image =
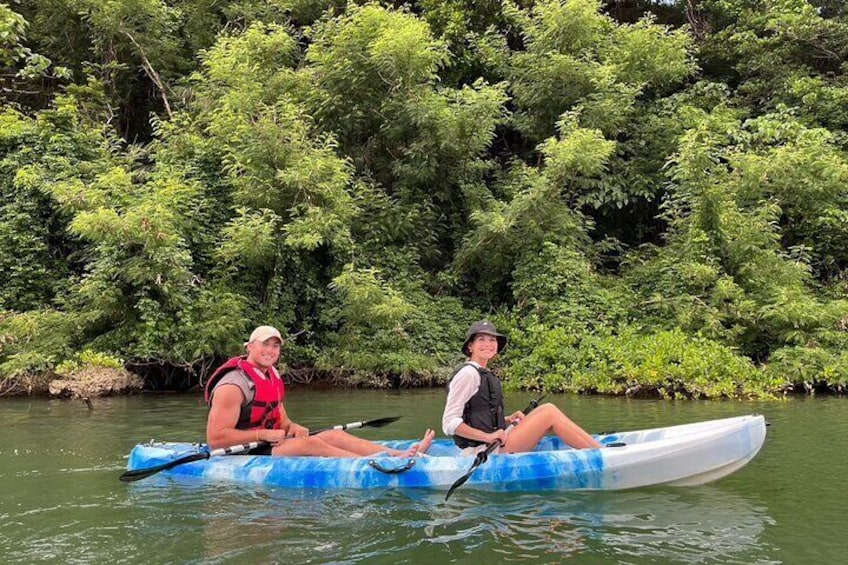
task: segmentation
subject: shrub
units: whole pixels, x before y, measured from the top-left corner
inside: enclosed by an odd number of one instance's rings
[[[512,361],[507,370],[510,386],[536,388],[558,391],[657,396],[665,398],[715,398],[766,397],[781,389],[785,383],[773,373],[765,373],[730,348],[708,339],[688,336],[678,329],[644,334],[634,326],[622,326],[617,330],[597,329],[592,333],[581,332],[578,328],[565,326],[557,327],[536,326],[513,341]]]

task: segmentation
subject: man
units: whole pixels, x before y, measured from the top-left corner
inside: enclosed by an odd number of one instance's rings
[[[434,432],[428,429],[420,443],[405,452],[389,449],[384,446],[356,437],[341,430],[333,430],[310,436],[308,429],[293,422],[287,414],[284,404],[285,386],[275,367],[279,359],[284,341],[279,331],[271,326],[259,326],[251,334],[246,346],[247,355],[230,359],[215,371],[206,386],[206,401],[210,408],[207,424],[207,442],[212,449],[263,440],[272,444],[272,456],[307,456],[358,457],[384,452],[406,457],[425,452],[434,438]]]

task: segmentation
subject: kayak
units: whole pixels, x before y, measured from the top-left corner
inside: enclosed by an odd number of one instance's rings
[[[645,430],[608,433],[595,436],[603,447],[594,449],[572,449],[555,437],[545,436],[534,452],[492,455],[474,471],[464,487],[500,491],[582,490],[617,490],[657,485],[683,486],[698,485],[717,480],[741,468],[758,454],[766,438],[766,422],[761,414],[735,417]],[[434,440],[426,456],[403,458],[380,454],[365,458],[276,457],[264,455],[237,455],[217,456],[176,466],[162,473],[166,475],[214,481],[226,481],[303,489],[448,488],[468,471],[474,460],[474,456],[463,456],[450,439]],[[134,470],[157,466],[208,449],[198,444],[151,442],[137,445],[130,453],[127,469]],[[408,449],[415,440],[378,441],[393,449]]]

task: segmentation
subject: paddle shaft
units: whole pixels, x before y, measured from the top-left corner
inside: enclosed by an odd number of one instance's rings
[[[483,457],[480,463],[485,462],[486,458],[496,449],[504,443],[499,439],[490,443],[485,450],[477,455],[477,459]],[[543,395],[537,399],[532,400],[528,405],[523,412],[525,416],[538,406],[539,402],[547,395]],[[519,422],[519,420],[515,420],[505,428],[507,432],[516,426]]]
[[[368,426],[381,426],[390,421],[395,421],[399,418],[386,418],[378,420],[354,422],[327,427],[308,432],[310,437],[327,431],[336,430],[340,430],[355,429]],[[266,447],[272,445],[270,442],[260,440],[244,444],[236,445],[225,448],[220,448],[208,451],[210,457],[215,456],[228,455],[240,453],[261,447]],[[295,436],[287,434],[286,439],[294,438]],[[383,420],[390,420],[384,423]]]

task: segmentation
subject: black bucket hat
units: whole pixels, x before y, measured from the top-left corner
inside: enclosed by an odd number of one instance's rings
[[[468,346],[477,334],[488,334],[496,337],[498,345],[498,354],[505,349],[507,342],[507,337],[504,335],[498,332],[493,324],[487,320],[482,320],[473,323],[466,333],[466,338],[461,350],[465,355],[469,355]]]

